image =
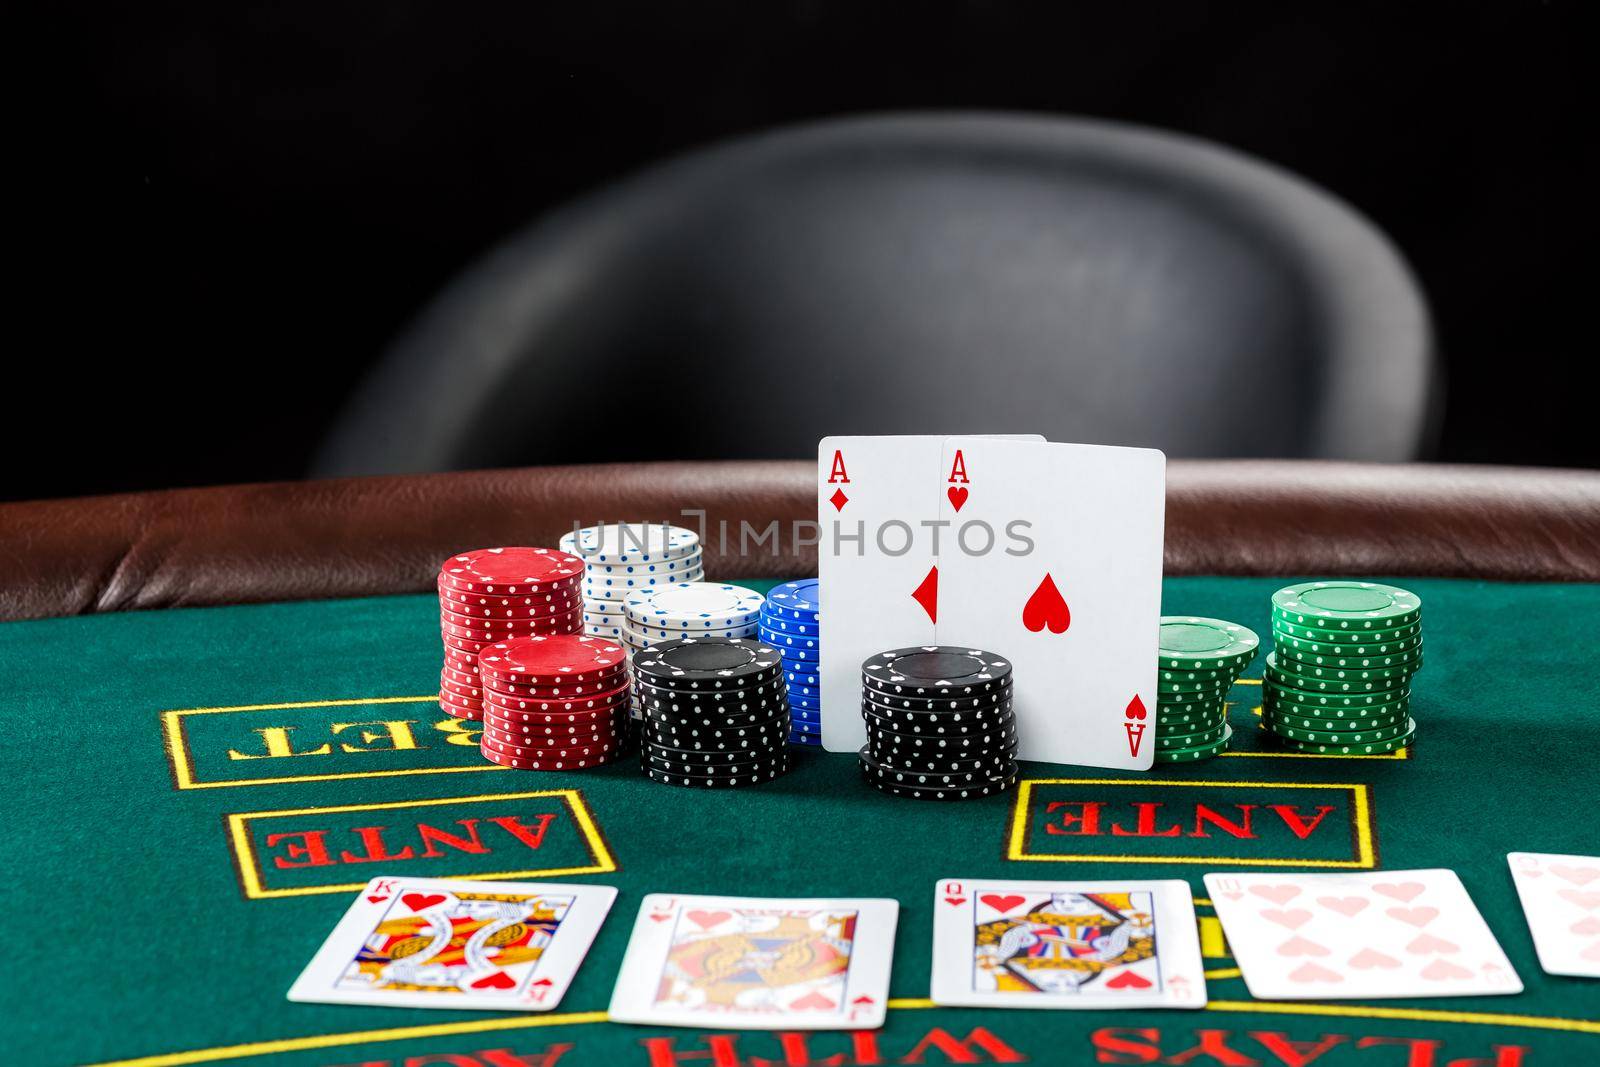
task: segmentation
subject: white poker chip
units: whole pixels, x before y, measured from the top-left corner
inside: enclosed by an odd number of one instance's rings
[[[582,582],[583,596],[587,598],[606,598],[624,595],[629,591],[639,588],[651,588],[662,585],[701,581],[704,577],[704,568],[697,563],[693,568],[668,574],[652,575],[648,574],[587,577]]]
[[[761,594],[740,586],[701,582],[685,582],[633,591],[624,598],[627,616],[643,629],[666,627],[688,631],[724,630],[757,623],[764,598]]]
[[[577,555],[590,562],[603,564],[635,563],[681,559],[700,550],[700,537],[693,531],[665,524],[649,523],[599,524],[562,535],[560,543],[563,550]]]
[[[703,552],[698,548],[681,558],[620,563],[600,563],[592,561],[586,561],[586,576],[592,580],[609,577],[644,576],[659,576],[684,573],[702,566],[704,558]]]

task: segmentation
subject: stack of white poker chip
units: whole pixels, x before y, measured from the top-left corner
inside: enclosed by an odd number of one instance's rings
[[[636,589],[623,600],[624,616],[619,639],[632,653],[658,643],[692,637],[741,638],[756,636],[764,597],[759,593],[740,586],[698,581],[686,581]]]
[[[632,592],[665,584],[698,581],[704,578],[703,552],[699,537],[694,531],[661,523],[620,523],[592,526],[567,533],[559,540],[563,550],[584,559],[585,573],[581,584],[583,634],[626,644],[632,650],[625,640],[626,619],[623,601]]]

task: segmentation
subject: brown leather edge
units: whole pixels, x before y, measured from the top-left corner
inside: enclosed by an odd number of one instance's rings
[[[454,550],[497,544],[551,544],[575,525],[624,520],[671,521],[701,529],[691,509],[704,511],[708,574],[726,579],[814,574],[814,465],[804,460],[556,467],[234,486],[0,505],[0,618],[19,619],[136,609],[415,592],[430,589],[440,561]],[[1171,461],[1168,470],[1166,569],[1171,575],[1372,576],[1445,576],[1511,580],[1600,581],[1600,473],[1546,469],[1280,461]],[[777,538],[758,540],[776,522]]]

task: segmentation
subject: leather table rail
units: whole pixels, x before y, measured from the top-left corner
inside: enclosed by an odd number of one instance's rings
[[[814,573],[814,464],[804,460],[574,466],[234,486],[0,505],[0,618],[17,619],[165,607],[415,592],[430,590],[440,561],[454,550],[503,544],[551,544],[575,525],[624,520],[668,521],[705,530],[708,573],[715,578],[752,578]],[[1530,581],[1600,581],[1600,473],[1546,469],[1250,460],[1169,462],[1165,570],[1179,575],[1444,576]]]

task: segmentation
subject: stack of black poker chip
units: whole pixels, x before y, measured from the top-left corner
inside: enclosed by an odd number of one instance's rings
[[[858,756],[865,780],[882,792],[914,799],[953,800],[991,795],[1008,789],[1017,781],[1017,734],[1012,702],[1012,667],[1003,657],[982,650],[947,646],[926,646],[893,650],[873,656],[863,664],[862,714],[868,739]]]
[[[731,788],[767,782],[789,771],[790,718],[781,653],[774,647],[749,637],[689,637],[649,645],[634,653],[633,668],[642,717],[640,723],[642,769],[651,780],[688,787]]]

